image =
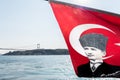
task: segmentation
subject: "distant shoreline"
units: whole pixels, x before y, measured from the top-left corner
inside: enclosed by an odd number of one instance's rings
[[[12,56],[16,55],[20,56],[18,55],[69,55],[69,53],[67,49],[37,49],[33,50],[29,50],[21,51],[17,51],[9,52],[2,55],[8,55]]]

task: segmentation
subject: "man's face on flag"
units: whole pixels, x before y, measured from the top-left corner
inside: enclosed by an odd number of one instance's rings
[[[88,59],[93,60],[101,60],[104,55],[105,57],[105,52],[99,49],[94,47],[90,47],[86,46],[87,47],[84,47],[85,54],[87,55]]]

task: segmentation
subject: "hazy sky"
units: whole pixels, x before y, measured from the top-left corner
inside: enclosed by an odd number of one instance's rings
[[[40,47],[43,48],[49,49],[63,48],[67,48],[67,47],[62,35],[56,20],[55,19],[54,15],[48,2],[43,0],[0,0],[0,48],[27,48],[25,49],[32,48],[36,48],[36,44],[40,44]],[[77,4],[94,8],[103,10],[120,14],[120,0],[58,0],[61,1],[68,1],[66,2]],[[0,53],[3,53],[3,50],[0,50]]]

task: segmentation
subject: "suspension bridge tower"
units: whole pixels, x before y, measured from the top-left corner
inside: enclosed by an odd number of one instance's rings
[[[37,44],[37,49],[40,49],[40,44]]]

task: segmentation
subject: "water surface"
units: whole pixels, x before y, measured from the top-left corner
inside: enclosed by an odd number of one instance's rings
[[[106,78],[102,79],[104,78],[99,79],[97,78],[79,78],[75,75],[71,62],[69,55],[52,55],[46,56],[48,55],[43,55],[41,56],[0,56],[0,80],[120,80],[120,79]]]

